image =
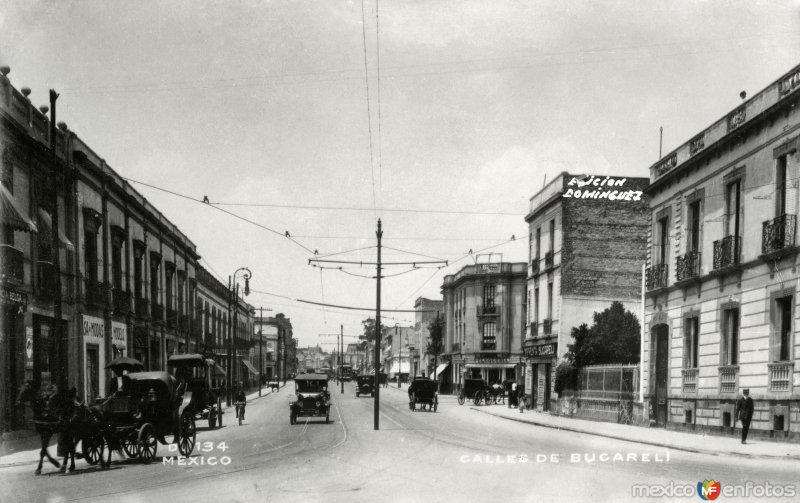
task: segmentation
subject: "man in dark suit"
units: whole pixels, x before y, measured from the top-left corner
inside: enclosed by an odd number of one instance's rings
[[[746,388],[742,390],[743,396],[738,399],[736,403],[737,417],[742,423],[742,432],[741,443],[745,445],[754,411],[753,399],[749,395],[749,389]]]

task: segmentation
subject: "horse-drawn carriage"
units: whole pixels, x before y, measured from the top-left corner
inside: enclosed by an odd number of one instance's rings
[[[110,449],[121,448],[129,458],[137,457],[143,462],[148,463],[156,457],[158,443],[167,444],[165,435],[173,435],[180,454],[187,457],[193,450],[196,440],[196,428],[194,414],[191,407],[192,399],[192,391],[185,391],[182,396],[177,392],[177,384],[175,378],[167,372],[138,372],[127,374],[125,384],[107,399],[94,407],[101,422],[100,428]]]
[[[437,381],[421,377],[417,377],[412,382],[408,389],[409,401],[409,407],[412,411],[416,410],[416,405],[421,404],[421,410],[428,410],[436,413],[438,405],[438,385]]]
[[[193,415],[196,420],[208,420],[209,428],[222,427],[222,417],[223,413],[220,389],[213,387],[213,379],[216,368],[214,360],[206,358],[199,354],[180,354],[169,357],[167,364],[169,368],[174,370],[175,376],[178,381],[178,394],[182,395],[187,392],[191,394],[191,401],[185,410]]]
[[[463,405],[466,400],[473,400],[475,405],[479,405],[483,400],[486,404],[491,403],[491,393],[490,389],[482,379],[477,379],[470,378],[464,379],[464,383],[459,391],[457,398],[459,404]]]

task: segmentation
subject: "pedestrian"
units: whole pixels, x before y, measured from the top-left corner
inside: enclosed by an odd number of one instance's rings
[[[512,407],[517,407],[518,405],[518,397],[517,393],[518,385],[516,381],[511,382],[511,390],[509,396],[510,397],[509,402],[509,406]]]
[[[736,416],[742,423],[741,443],[745,445],[754,410],[753,400],[749,395],[749,389],[745,387],[742,391],[742,396],[736,401]]]

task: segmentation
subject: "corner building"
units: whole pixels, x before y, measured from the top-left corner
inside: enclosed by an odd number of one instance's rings
[[[646,290],[646,389],[652,423],[672,428],[731,433],[736,426],[735,401],[743,388],[749,388],[756,408],[750,430],[754,435],[795,440],[800,439],[800,375],[796,362],[800,354],[797,332],[798,252],[796,233],[800,170],[800,65],[746,101],[650,167],[652,207]]]
[[[648,197],[643,193],[650,180],[643,178],[585,175],[575,175],[563,172],[530,199],[530,212],[525,218],[529,228],[529,262],[527,272],[527,309],[526,330],[523,350],[526,360],[524,392],[531,397],[533,408],[542,411],[550,410],[555,402],[554,387],[554,370],[572,342],[571,330],[583,323],[592,326],[594,313],[607,309],[613,301],[619,301],[642,320],[641,305],[642,270],[646,256],[649,221]],[[602,407],[607,406],[599,401],[593,406]]]

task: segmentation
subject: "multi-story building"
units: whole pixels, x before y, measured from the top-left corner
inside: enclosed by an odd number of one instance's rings
[[[295,357],[293,352],[295,348],[293,344],[293,331],[290,318],[285,317],[284,313],[280,313],[271,317],[264,317],[259,324],[264,327],[271,327],[275,334],[275,376],[283,380],[289,375],[288,364],[293,361]],[[306,370],[301,359],[301,372]],[[318,367],[307,367],[316,369]]]
[[[661,426],[729,432],[735,425],[735,399],[747,387],[755,403],[752,431],[780,438],[800,438],[800,373],[795,362],[800,356],[800,341],[797,335],[798,264],[800,257],[796,236],[800,167],[800,65],[741,104],[650,167],[651,184],[646,191],[652,196],[651,232],[647,274],[645,350],[646,392],[652,407],[650,419]]]
[[[529,227],[529,265],[527,271],[527,306],[526,335],[523,349],[526,359],[525,390],[537,410],[548,410],[553,399],[554,371],[559,360],[568,350],[572,329],[583,323],[592,325],[594,313],[605,310],[614,301],[619,301],[641,319],[641,292],[642,268],[646,258],[649,211],[648,201],[643,192],[650,180],[644,178],[574,175],[561,173],[530,199],[530,213],[525,217]]]
[[[444,391],[448,391],[461,384],[465,376],[471,378],[481,378],[490,383],[500,382],[506,379],[515,379],[522,360],[522,344],[525,321],[525,297],[526,263],[480,263],[464,267],[454,275],[446,275],[441,289],[443,294],[445,331],[445,351],[442,356],[444,368],[438,374]]]
[[[276,377],[278,369],[277,367],[278,327],[273,323],[268,323],[266,317],[256,317],[254,321],[254,329],[256,337],[256,342],[260,336],[261,344],[257,342],[254,346],[252,351],[257,363],[260,360],[266,380],[270,380]]]
[[[148,370],[165,370],[169,355],[224,348],[225,333],[235,333],[232,344],[238,360],[249,355],[251,306],[240,300],[234,307],[236,330],[229,330],[228,289],[212,278],[196,263],[199,259],[194,243],[156,209],[65,124],[53,128],[44,106],[37,110],[28,98],[29,89],[17,90],[10,84],[7,67],[0,74],[0,150],[2,154],[0,273],[3,316],[0,325],[0,380],[3,402],[0,406],[0,431],[24,428],[26,410],[13,403],[19,387],[28,380],[43,388],[54,382],[77,389],[80,399],[92,403],[96,397],[106,395],[111,373],[104,367],[116,357],[128,354],[140,360]],[[234,379],[246,376],[236,369]]]
[[[394,327],[385,327],[383,330],[382,359],[384,372],[387,373],[389,379],[395,379],[401,376],[404,381],[412,375],[412,356],[410,348],[413,343],[415,334],[414,327],[401,327],[399,324]]]
[[[433,373],[433,356],[426,352],[430,339],[429,326],[432,322],[443,321],[444,311],[444,304],[442,300],[433,300],[422,297],[420,297],[415,300],[414,306],[415,312],[415,323],[414,327],[415,331],[412,346],[412,374],[428,376]]]

